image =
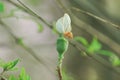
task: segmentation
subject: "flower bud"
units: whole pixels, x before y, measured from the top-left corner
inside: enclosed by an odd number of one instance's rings
[[[59,37],[57,40],[57,49],[59,56],[59,58],[61,58],[67,50],[68,48],[68,41],[63,37]]]

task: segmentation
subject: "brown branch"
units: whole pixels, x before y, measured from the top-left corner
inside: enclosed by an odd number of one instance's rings
[[[61,65],[60,67],[58,64],[57,68],[58,76],[59,76],[59,80],[63,80],[62,75]]]

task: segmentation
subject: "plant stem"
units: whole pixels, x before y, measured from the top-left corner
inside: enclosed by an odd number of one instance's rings
[[[58,67],[57,65],[57,70],[59,78],[59,80],[62,80],[62,72],[60,64]]]
[[[57,71],[58,72],[59,80],[62,80],[63,79],[62,74],[62,64],[63,58],[58,58],[58,62]]]

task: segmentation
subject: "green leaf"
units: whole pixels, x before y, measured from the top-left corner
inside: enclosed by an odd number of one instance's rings
[[[4,12],[4,5],[1,1],[0,4],[0,12]]]
[[[99,50],[98,53],[102,55],[109,56],[109,57],[113,55],[114,53],[110,51],[106,50]]]
[[[83,44],[83,45],[87,47],[89,45],[87,40],[83,37],[79,36],[80,37],[75,37],[74,39],[79,42]]]
[[[110,57],[110,61],[111,61],[113,66],[120,66],[120,61],[119,57],[114,54]]]
[[[98,42],[97,38],[93,38],[93,39],[87,50],[89,53],[93,53],[100,50],[102,47],[101,43],[99,42]]]
[[[23,69],[22,67],[21,72],[19,76],[19,80],[31,80],[30,76],[26,74],[26,72],[24,68]]]
[[[8,62],[3,65],[4,70],[6,71],[11,70],[16,66],[19,61],[19,59],[16,59],[16,60]]]

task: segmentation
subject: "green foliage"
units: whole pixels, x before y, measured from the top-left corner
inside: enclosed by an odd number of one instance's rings
[[[26,74],[26,72],[24,68],[23,69],[22,67],[21,72],[19,76],[19,79],[17,80],[31,80],[30,76]]]
[[[79,42],[83,44],[83,45],[87,47],[89,45],[87,40],[83,37],[79,36],[80,37],[75,37],[74,39]]]
[[[4,6],[3,2],[0,2],[0,12],[4,12]]]
[[[25,70],[26,69],[22,68],[18,78],[17,78],[13,75],[9,75],[11,76],[7,79],[3,76],[3,73],[7,71],[13,70],[17,69],[15,67],[19,61],[19,59],[17,59],[12,61],[6,62],[5,62],[1,60],[0,61],[0,65],[1,63],[0,67],[4,68],[3,69],[2,73],[0,75],[0,80],[27,80],[31,80],[29,75],[27,75]]]
[[[19,59],[16,59],[16,60],[8,62],[3,64],[2,67],[4,70],[5,71],[14,70],[15,68],[15,67],[19,61]]]
[[[115,66],[120,66],[120,61],[119,57],[115,55],[116,54],[112,52],[107,50],[103,50],[101,49],[102,47],[101,43],[96,39],[98,38],[93,38],[92,42],[89,44],[88,43],[88,42],[85,38],[81,37],[75,37],[75,40],[81,43],[85,46],[86,50],[89,54],[91,53],[96,54],[100,54],[104,56],[107,56],[114,67]]]
[[[89,53],[93,53],[100,50],[102,47],[101,43],[99,42],[98,42],[97,38],[93,38],[93,39],[87,50]]]
[[[79,42],[83,44],[86,48],[86,51],[89,53],[94,53],[100,50],[102,47],[101,43],[96,39],[98,38],[93,38],[92,42],[89,44],[87,40],[83,37],[79,36],[80,37],[75,37],[74,39]]]

